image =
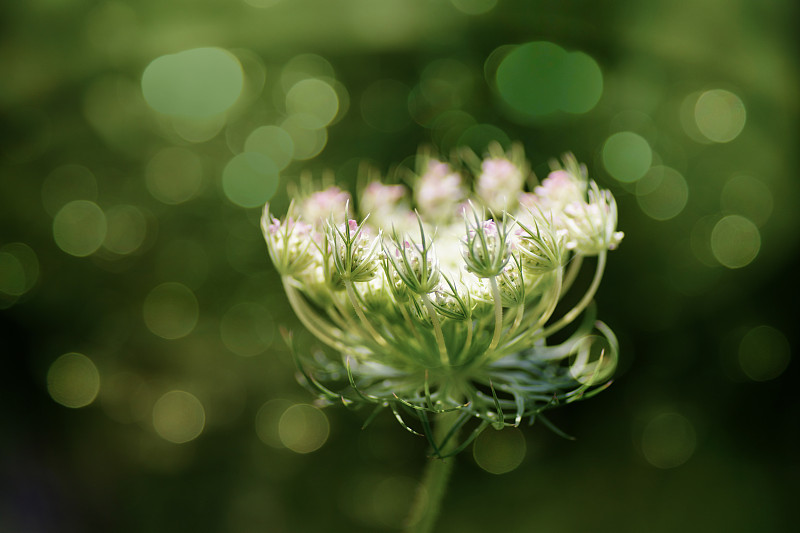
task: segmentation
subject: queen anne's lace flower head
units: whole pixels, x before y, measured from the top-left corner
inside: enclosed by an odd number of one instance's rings
[[[271,258],[282,279],[289,301],[305,327],[340,357],[298,361],[306,382],[325,400],[353,405],[365,403],[387,408],[410,430],[413,425],[430,435],[430,416],[452,411],[458,414],[457,428],[476,418],[479,426],[468,434],[467,442],[486,426],[517,425],[523,418],[536,419],[548,408],[588,396],[613,373],[618,346],[611,330],[601,322],[595,322],[590,304],[602,277],[608,251],[618,247],[623,235],[616,230],[617,212],[613,195],[588,179],[586,168],[569,155],[538,185],[518,145],[506,153],[496,144],[483,159],[463,150],[459,160],[445,161],[425,154],[409,187],[384,184],[372,173],[358,196],[360,219],[354,219],[351,196],[334,185],[301,195],[281,221],[265,210],[262,226]],[[556,317],[557,303],[569,292],[586,257],[595,265],[595,275],[576,305]],[[575,321],[582,313],[586,318],[563,343],[548,344],[549,337]],[[432,442],[436,455],[441,453],[442,442]],[[447,448],[451,454],[461,448],[451,442]]]

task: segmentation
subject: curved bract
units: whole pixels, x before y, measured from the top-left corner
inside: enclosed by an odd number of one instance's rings
[[[425,154],[419,157],[417,172],[411,178],[413,195],[402,185],[381,183],[374,173],[359,197],[360,219],[353,217],[351,196],[335,187],[297,195],[283,220],[274,219],[266,206],[262,223],[271,259],[281,275],[289,302],[306,328],[340,357],[296,358],[306,383],[325,400],[351,406],[374,404],[377,412],[387,407],[410,432],[413,424],[429,438],[435,455],[455,454],[488,425],[498,428],[540,418],[543,410],[590,396],[604,388],[616,366],[617,342],[609,327],[595,320],[591,302],[603,275],[607,253],[618,245],[623,235],[616,230],[617,212],[612,194],[587,178],[586,168],[569,155],[538,185],[518,145],[507,153],[494,144],[483,159],[465,151],[457,161],[445,162]],[[559,306],[583,265],[593,265],[594,275],[584,294],[562,312]],[[431,417],[447,412],[452,429],[436,442],[432,436]],[[552,344],[549,339],[583,315],[582,321],[563,342]],[[458,431],[473,418],[480,422],[457,444]]]

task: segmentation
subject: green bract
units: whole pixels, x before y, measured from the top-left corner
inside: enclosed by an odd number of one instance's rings
[[[605,268],[607,252],[619,244],[623,233],[616,231],[617,209],[612,195],[587,179],[587,170],[569,155],[539,184],[532,175],[519,145],[506,154],[495,144],[483,160],[465,151],[459,160],[444,162],[425,153],[412,177],[414,194],[401,185],[380,183],[372,170],[359,199],[360,223],[352,216],[350,195],[333,186],[300,196],[282,222],[265,210],[263,228],[273,262],[281,275],[290,304],[309,331],[335,353],[309,359],[295,353],[305,383],[325,400],[350,406],[373,405],[376,413],[388,408],[409,431],[428,436],[435,455],[457,453],[488,425],[499,428],[541,418],[544,410],[590,396],[601,389],[615,369],[618,345],[610,328],[595,320],[591,303]],[[557,305],[573,287],[582,265],[594,263],[594,276],[575,305],[556,315]],[[432,419],[444,413],[457,420],[447,435],[436,440],[431,431]],[[578,326],[555,345],[549,339],[584,315]],[[474,419],[474,428],[461,430]]]

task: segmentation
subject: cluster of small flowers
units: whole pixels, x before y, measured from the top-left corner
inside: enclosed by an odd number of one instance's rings
[[[588,179],[586,169],[569,154],[537,186],[519,145],[506,152],[496,144],[482,160],[466,151],[457,163],[422,155],[411,187],[371,180],[362,191],[358,203],[360,219],[354,218],[352,197],[334,185],[295,199],[283,221],[273,217],[266,206],[262,226],[272,261],[283,279],[289,300],[301,321],[317,338],[343,355],[352,398],[392,407],[399,419],[396,403],[414,412],[459,409],[495,425],[537,414],[548,405],[542,398],[571,394],[608,377],[614,366],[610,356],[590,363],[586,327],[571,337],[569,347],[547,347],[546,338],[570,323],[590,304],[602,276],[607,251],[616,248],[624,235],[616,230],[617,210],[613,196]],[[557,305],[574,280],[584,257],[597,256],[594,280],[578,304],[556,320],[552,318]],[[582,362],[563,374],[559,360],[569,357]],[[323,396],[345,398],[311,379]],[[503,414],[503,405],[514,407],[514,415]],[[615,344],[609,330],[607,344],[613,353]],[[579,386],[565,393],[569,382]]]

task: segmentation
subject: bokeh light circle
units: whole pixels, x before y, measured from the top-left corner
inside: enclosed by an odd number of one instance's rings
[[[271,125],[259,127],[252,131],[245,141],[244,148],[244,152],[253,152],[262,154],[268,157],[279,171],[287,167],[291,161],[294,154],[294,143],[291,136],[283,129],[277,126]]]
[[[518,428],[508,427],[498,431],[486,430],[477,437],[473,445],[473,456],[477,465],[484,470],[493,474],[502,474],[510,472],[518,468],[526,456],[526,442],[523,434]]]
[[[751,329],[744,335],[739,344],[738,359],[741,370],[751,380],[761,382],[774,379],[781,375],[788,366],[791,358],[791,351],[789,343],[785,335],[780,331],[770,326],[762,325]]]
[[[285,447],[297,453],[304,454],[314,452],[324,445],[329,435],[329,423],[327,417],[320,409],[308,404],[295,404],[287,409],[280,418],[278,427],[280,440]]]
[[[78,408],[86,406],[92,403],[98,394],[100,387],[100,377],[97,367],[87,356],[79,353],[68,353],[61,356],[50,365],[47,374],[47,389],[52,399],[62,405],[72,408]]]
[[[294,159],[299,160],[306,160],[311,159],[319,154],[324,148],[327,143],[328,138],[326,128],[317,128],[317,119],[301,114],[288,116],[281,124],[281,128],[285,130],[290,136],[294,144]]]
[[[711,142],[724,143],[734,140],[743,130],[746,120],[746,109],[740,98],[732,92],[720,89],[705,91],[697,99],[694,110],[694,116],[699,132]]]
[[[297,83],[302,80],[310,78],[320,78],[335,79],[335,73],[333,68],[329,61],[323,57],[312,53],[306,53],[297,55],[287,62],[281,70],[280,79],[280,86],[284,93],[288,93],[291,88]]]
[[[618,181],[628,183],[635,182],[643,177],[652,164],[652,151],[648,142],[643,138],[635,133],[628,131],[623,131],[611,135],[604,144],[602,150],[603,165],[611,176]]]
[[[636,196],[638,205],[645,214],[654,220],[664,221],[675,217],[682,211],[688,202],[689,190],[686,180],[680,173],[669,167],[657,166],[651,168],[643,178],[636,183]]]
[[[201,434],[204,428],[206,419],[204,407],[197,397],[187,392],[179,390],[173,390],[162,395],[154,404],[152,418],[154,428],[158,435],[170,442],[178,444],[185,443],[195,439]]]
[[[286,410],[294,404],[290,400],[282,399],[274,399],[268,401],[262,405],[256,413],[255,422],[255,430],[258,437],[263,443],[275,448],[281,449],[285,447],[281,439],[279,429],[279,422],[281,417]]]
[[[200,118],[213,116],[226,111],[236,102],[243,88],[243,73],[241,65],[235,56],[223,49],[211,47],[187,50],[174,54],[164,55],[153,60],[142,74],[141,86],[145,100],[156,111],[166,114]]]
[[[745,217],[738,215],[728,215],[719,220],[711,230],[711,249],[714,256],[723,266],[733,269],[745,267],[753,261],[760,251],[761,239],[758,227]]]
[[[496,71],[496,87],[503,100],[516,112],[528,117],[539,117],[558,111],[573,113],[584,113],[592,109],[598,102],[603,92],[603,79],[599,66],[591,57],[580,52],[568,52],[556,44],[548,42],[532,42],[518,46],[503,57]]]
[[[61,250],[73,256],[84,257],[92,254],[102,245],[106,237],[107,227],[106,217],[102,209],[93,202],[85,200],[75,200],[62,207],[55,216],[53,223],[53,234],[55,242]]]
[[[145,171],[146,186],[151,195],[160,201],[167,204],[177,204],[187,201],[196,195],[202,186],[203,176],[203,167],[200,159],[193,151],[180,147],[168,147],[157,152],[149,161]]]
[[[335,89],[323,80],[312,78],[299,81],[290,88],[286,95],[286,109],[289,114],[301,114],[313,118],[313,124],[318,128],[324,127],[331,123],[338,113],[339,107],[339,100]]]
[[[227,198],[233,203],[242,207],[248,208],[261,206],[269,200],[277,191],[279,179],[279,170],[270,158],[263,154],[254,152],[244,152],[233,157],[224,168],[222,176],[222,187]]]
[[[563,87],[561,98],[560,109],[568,113],[579,114],[585,113],[594,108],[602,96],[603,88],[603,77],[599,66],[591,56],[581,52],[573,52],[568,54],[565,63],[562,83]]]
[[[114,254],[125,255],[135,252],[144,242],[147,232],[147,221],[145,216],[139,208],[129,205],[121,205],[110,208],[106,213],[107,231],[103,246]]]
[[[688,461],[694,453],[696,446],[696,432],[691,422],[681,414],[673,412],[666,412],[657,415],[648,421],[644,429],[641,440],[641,450],[646,460],[652,465],[661,469],[666,469],[678,467]]]
[[[220,323],[220,332],[223,343],[230,351],[242,356],[252,356],[262,353],[271,345],[274,335],[274,324],[270,315],[266,308],[258,304],[252,303],[242,303],[232,306],[223,316]]]
[[[193,292],[183,284],[172,282],[165,282],[152,289],[146,297],[143,306],[143,315],[146,326],[154,334],[165,339],[177,339],[189,335],[196,325],[199,317],[199,308],[197,300]]]
[[[184,140],[194,143],[202,143],[211,140],[220,132],[227,122],[227,117],[225,113],[200,118],[180,116],[173,116],[171,121],[173,130]]]

